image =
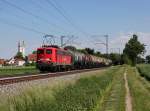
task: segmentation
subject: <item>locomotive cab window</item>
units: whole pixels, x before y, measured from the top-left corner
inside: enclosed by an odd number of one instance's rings
[[[39,49],[37,52],[37,54],[44,54],[44,50],[43,49]]]
[[[51,49],[47,49],[46,52],[46,54],[52,54],[52,50]]]

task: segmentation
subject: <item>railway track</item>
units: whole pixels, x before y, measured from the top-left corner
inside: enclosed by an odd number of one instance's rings
[[[29,81],[35,80],[48,78],[53,77],[63,76],[66,75],[70,75],[83,72],[93,71],[103,69],[107,67],[103,67],[101,68],[96,68],[90,69],[76,70],[69,71],[63,72],[50,73],[38,74],[34,75],[36,74],[32,75],[19,76],[13,77],[6,77],[0,78],[0,85],[5,85],[12,84],[20,82]]]

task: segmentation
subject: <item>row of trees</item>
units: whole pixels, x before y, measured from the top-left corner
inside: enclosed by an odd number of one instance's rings
[[[99,52],[97,52],[93,49],[89,48],[81,49],[76,49],[75,47],[71,47],[75,50],[77,50],[81,52],[86,54],[90,54],[102,57],[106,57],[112,60],[113,64],[117,65],[118,64],[125,64],[123,63],[128,64],[134,66],[138,63],[142,63],[146,61],[149,63],[150,63],[150,55],[146,57],[146,60],[140,56],[143,56],[146,51],[145,49],[145,45],[139,42],[141,41],[138,40],[138,36],[134,34],[126,44],[122,54],[115,53],[111,53],[107,55],[108,54],[102,54]]]

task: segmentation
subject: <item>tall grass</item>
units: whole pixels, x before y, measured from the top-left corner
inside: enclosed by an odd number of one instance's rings
[[[34,73],[38,73],[39,71],[34,67],[3,67],[1,68],[0,69],[0,76],[7,76],[20,75]]]
[[[25,92],[22,94],[9,99],[9,105],[8,110],[15,111],[94,111],[97,105],[105,92],[105,91],[107,88],[111,83],[116,72],[118,68],[115,67],[103,74],[98,76],[94,76],[90,77],[82,78],[76,81],[76,83],[65,86],[67,87],[61,88],[49,89],[48,87],[46,88],[35,89]]]
[[[146,79],[150,81],[150,64],[140,64],[142,65],[138,65],[137,68],[141,76],[145,77]]]
[[[135,68],[128,68],[127,73],[128,75],[127,76],[129,84],[130,92],[131,90],[132,101],[133,107],[133,111],[150,111],[150,94],[149,90],[145,87],[144,87],[143,83],[139,80],[139,76]]]
[[[125,69],[123,66],[122,68],[120,68],[116,74],[116,76],[114,78],[110,88],[109,89],[104,95],[104,98],[101,104],[100,110],[98,111],[125,111],[125,94],[126,90],[125,92],[124,78],[123,73],[124,75]]]

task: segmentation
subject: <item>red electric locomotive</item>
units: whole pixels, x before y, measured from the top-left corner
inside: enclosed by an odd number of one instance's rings
[[[72,65],[72,57],[71,53],[70,53],[67,51],[58,47],[50,46],[44,46],[42,47],[37,49],[37,68],[42,71],[58,71],[64,69],[70,69]]]

